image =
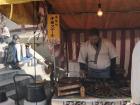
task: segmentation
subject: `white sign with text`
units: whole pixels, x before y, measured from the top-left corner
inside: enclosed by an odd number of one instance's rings
[[[126,105],[128,101],[129,103],[130,101],[130,99],[92,99],[94,98],[88,99],[66,99],[60,98],[62,99],[52,99],[52,105]]]

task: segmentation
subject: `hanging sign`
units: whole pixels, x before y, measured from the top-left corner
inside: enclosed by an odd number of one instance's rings
[[[48,41],[51,41],[60,42],[60,18],[59,14],[48,14],[48,28],[47,26],[48,30]]]

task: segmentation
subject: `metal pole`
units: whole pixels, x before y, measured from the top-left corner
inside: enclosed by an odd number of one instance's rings
[[[53,50],[53,56],[52,54],[53,59],[54,63],[53,61],[54,65],[53,63],[54,75],[54,80],[56,81],[57,80],[56,73],[56,66],[55,53],[55,47],[54,49],[55,44],[56,43],[52,42]]]
[[[67,71],[66,72],[68,77],[69,70],[69,66],[68,62],[69,64],[68,59],[69,59],[68,56],[68,34],[69,33],[65,32],[66,34],[65,38],[66,44],[66,61]]]

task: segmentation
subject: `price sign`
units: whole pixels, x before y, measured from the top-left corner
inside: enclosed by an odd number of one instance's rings
[[[48,28],[47,26],[48,30],[48,41],[55,41],[60,42],[60,16],[57,14],[48,14]]]

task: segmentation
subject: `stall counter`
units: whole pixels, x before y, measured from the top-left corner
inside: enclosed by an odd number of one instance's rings
[[[69,97],[71,98],[65,97],[60,97],[62,98],[58,97],[53,97],[52,102],[52,104],[50,105],[126,105],[128,101],[129,103],[131,99],[129,98],[115,99],[113,99],[109,98],[111,99],[100,98],[86,97],[87,98]]]

